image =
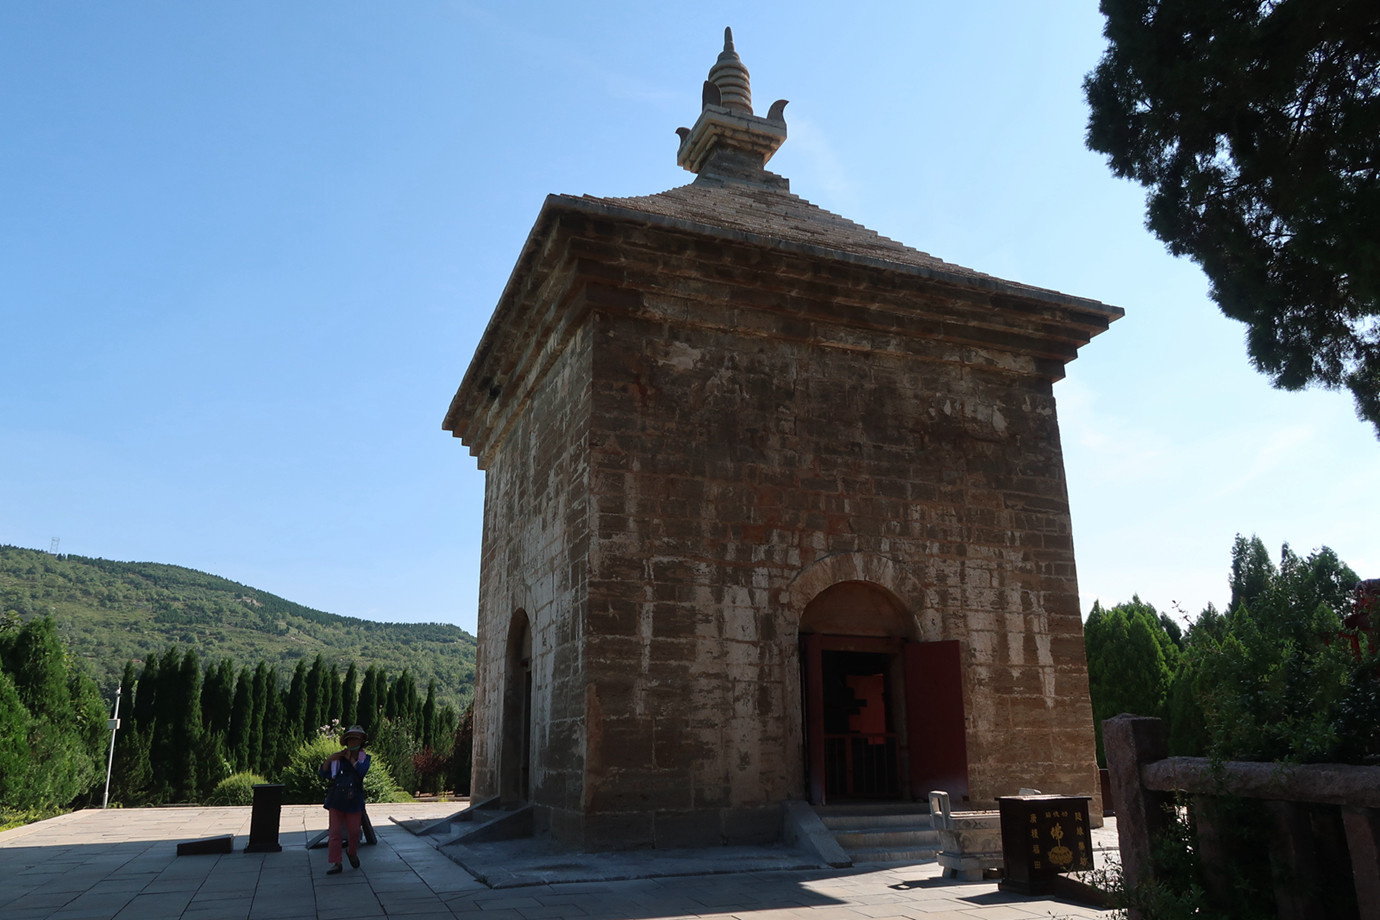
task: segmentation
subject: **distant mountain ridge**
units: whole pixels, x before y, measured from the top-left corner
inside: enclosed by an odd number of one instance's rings
[[[371,665],[382,667],[393,678],[408,669],[422,689],[435,679],[438,703],[462,708],[473,695],[475,638],[455,625],[432,623],[378,623],[319,611],[227,579],[175,565],[114,561],[0,545],[0,616],[23,621],[46,614],[52,616],[70,650],[107,695],[112,694],[127,659],[139,663],[173,645],[195,649],[203,665],[229,657],[239,666],[265,659],[287,677],[300,659],[321,654],[328,665],[335,662],[343,672],[353,660],[361,673]]]

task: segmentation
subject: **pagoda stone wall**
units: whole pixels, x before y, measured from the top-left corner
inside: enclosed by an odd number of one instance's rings
[[[782,800],[807,796],[798,625],[807,604],[831,585],[859,580],[886,590],[905,609],[912,638],[959,642],[972,805],[1031,786],[1050,792],[1097,794],[1090,709],[1064,476],[1052,384],[1063,362],[1020,350],[1045,319],[1033,311],[1025,331],[995,294],[943,290],[914,274],[620,222],[567,219],[569,286],[558,300],[579,323],[549,377],[536,388],[488,467],[478,714],[502,687],[501,636],[515,605],[531,616],[534,636],[533,799],[556,837],[586,847],[677,846],[776,839]],[[476,737],[476,791],[491,790],[499,729],[488,718]]]
[[[586,601],[590,542],[587,444],[591,389],[591,340],[578,325],[547,342],[534,341],[543,360],[527,377],[510,383],[513,394],[494,393],[493,400],[506,416],[503,442],[486,460],[484,526],[478,626],[472,790],[474,802],[499,794],[509,801],[539,802],[541,821],[559,823],[582,810],[584,737],[583,614]],[[530,700],[523,689],[521,629],[525,621],[530,632]],[[520,395],[516,406],[505,404],[514,393]]]

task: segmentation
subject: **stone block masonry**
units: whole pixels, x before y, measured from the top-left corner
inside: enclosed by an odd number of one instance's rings
[[[477,678],[474,794],[535,803],[539,829],[592,849],[767,841],[781,834],[782,801],[860,795],[923,800],[932,783],[980,808],[1023,787],[1098,795],[1071,530],[1053,386],[1079,348],[1121,314],[1114,307],[982,276],[889,241],[789,194],[781,178],[714,151],[700,138],[695,184],[642,199],[549,198],[444,423],[476,453],[487,476]],[[734,132],[757,117],[734,112]]]

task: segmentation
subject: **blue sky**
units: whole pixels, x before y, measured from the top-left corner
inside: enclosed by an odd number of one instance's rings
[[[1220,316],[1195,265],[1172,258],[1143,228],[1143,195],[1082,146],[1086,115],[1080,85],[1104,47],[1096,2],[1044,2],[538,3],[16,3],[0,6],[0,369],[0,542],[122,560],[170,562],[222,575],[329,612],[380,620],[434,620],[475,628],[483,480],[467,450],[439,425],[546,193],[639,196],[690,181],[675,164],[676,128],[695,120],[702,82],[731,25],[760,110],[785,97],[790,138],[771,164],[802,197],[951,263],[1124,307],[1127,316],[1086,347],[1057,386],[1083,606],[1139,596],[1165,610],[1225,602],[1230,543],[1238,531],[1305,552],[1326,543],[1363,576],[1380,577],[1380,445],[1340,392],[1277,393],[1246,363],[1242,327]]]

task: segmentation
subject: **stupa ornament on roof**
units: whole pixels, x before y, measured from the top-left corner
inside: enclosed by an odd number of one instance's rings
[[[724,46],[704,83],[702,112],[692,128],[677,128],[681,141],[677,157],[677,164],[694,173],[749,173],[761,170],[787,137],[784,113],[787,100],[773,102],[766,118],[753,115],[749,74],[734,47],[731,28],[726,28]]]

